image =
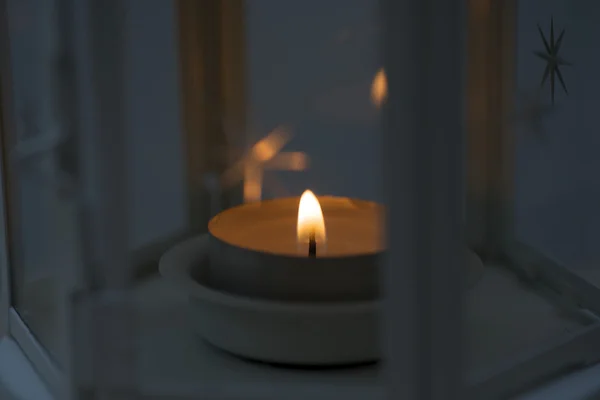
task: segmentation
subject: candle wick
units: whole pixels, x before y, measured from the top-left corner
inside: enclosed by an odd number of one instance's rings
[[[314,231],[311,231],[309,234],[309,241],[308,256],[311,257],[315,258],[316,256],[316,236]]]

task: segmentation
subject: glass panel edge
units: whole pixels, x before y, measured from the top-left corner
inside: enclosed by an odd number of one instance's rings
[[[515,240],[508,243],[505,249],[505,255],[510,262],[510,265],[527,280],[534,281],[547,286],[573,303],[583,309],[588,309],[593,313],[600,316],[600,289],[557,261],[521,241]]]
[[[52,360],[46,351],[20,317],[15,309],[11,308],[9,314],[9,328],[11,336],[19,346],[32,365],[34,369],[48,386],[49,389],[54,396],[58,396],[61,391],[64,378],[63,374]]]
[[[538,386],[561,375],[581,369],[600,361],[600,323],[596,323],[591,326],[574,334],[563,340],[541,346],[522,357],[510,360],[505,366],[491,371],[485,371],[476,375],[472,374],[467,377],[469,398],[479,399],[502,398],[515,395]]]

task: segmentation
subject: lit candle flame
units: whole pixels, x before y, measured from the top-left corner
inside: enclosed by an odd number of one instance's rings
[[[373,103],[378,107],[382,105],[386,99],[387,95],[387,78],[385,72],[382,67],[376,74],[372,82],[371,89],[371,98]]]
[[[314,234],[315,240],[317,244],[324,244],[326,241],[326,235],[324,219],[322,210],[318,200],[312,191],[306,190],[301,196],[298,210],[297,231],[297,237],[298,243],[308,243],[310,234]]]

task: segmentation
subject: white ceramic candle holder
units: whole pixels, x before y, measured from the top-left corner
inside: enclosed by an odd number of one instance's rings
[[[184,241],[172,248],[160,259],[159,267],[161,274],[189,296],[190,315],[192,328],[208,342],[219,348],[245,358],[280,364],[304,366],[334,366],[363,363],[378,360],[380,356],[379,339],[379,317],[380,303],[377,299],[357,301],[284,301],[246,296],[212,288],[209,282],[211,272],[209,256],[210,239],[207,234]],[[483,269],[480,259],[470,251],[468,261],[470,271],[476,272],[471,278],[477,278]]]
[[[288,302],[253,298],[233,294],[211,288],[206,281],[209,273],[209,239],[207,235],[190,239],[175,246],[161,258],[159,267],[161,274],[189,295],[190,316],[193,329],[208,342],[219,348],[245,358],[280,364],[320,366],[342,365],[375,361],[379,358],[378,335],[378,301],[333,302]]]

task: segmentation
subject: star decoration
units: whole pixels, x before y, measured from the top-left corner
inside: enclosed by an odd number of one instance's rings
[[[542,87],[550,75],[550,84],[552,105],[554,104],[555,92],[555,78],[557,77],[565,93],[568,94],[567,88],[560,70],[560,66],[570,66],[572,64],[560,57],[559,52],[565,32],[564,28],[559,35],[555,42],[554,31],[553,18],[551,18],[550,31],[550,41],[548,42],[541,28],[538,23],[538,30],[543,42],[545,50],[543,51],[534,51],[534,54],[538,57],[546,61],[546,65],[542,79],[541,84]]]
[[[260,200],[262,196],[264,174],[265,170],[277,170],[300,171],[306,169],[308,162],[308,158],[304,152],[280,152],[283,147],[291,140],[291,135],[285,128],[277,128],[251,146],[228,168],[224,172],[220,179],[222,187],[230,187],[242,182],[243,184],[243,196],[245,202],[256,201]],[[275,187],[281,189],[281,185],[272,179]]]

